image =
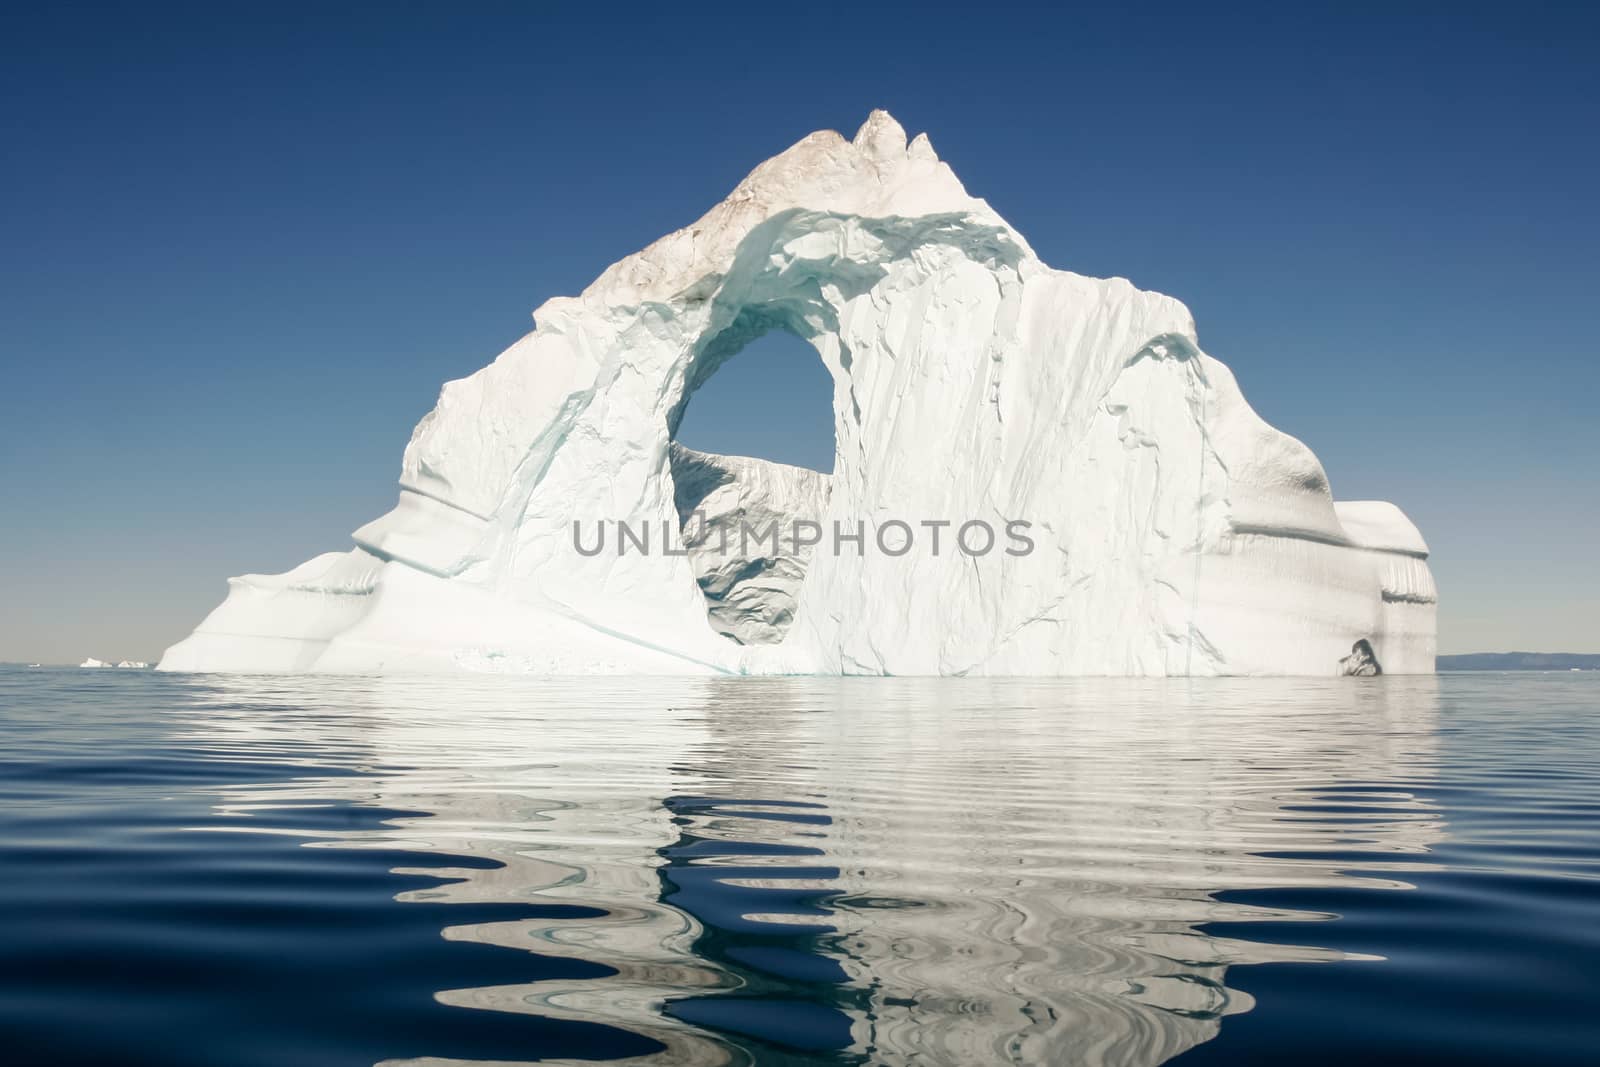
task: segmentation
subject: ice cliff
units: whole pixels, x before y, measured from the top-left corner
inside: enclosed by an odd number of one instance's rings
[[[233,578],[227,599],[161,660],[165,670],[374,672],[464,669],[544,673],[1317,674],[1433,671],[1436,597],[1422,536],[1394,505],[1335,501],[1314,454],[1255,415],[1226,367],[1201,351],[1188,309],[1168,296],[1049,268],[983,200],[972,198],[922,134],[912,140],[881,110],[851,139],[817,132],[760,166],[705,217],[609,267],[580,297],[551,299],[536,312],[537,327],[477,374],[448,384],[406,447],[396,508],[355,532],[353,550],[322,555],[282,575]],[[673,440],[691,393],[751,340],[771,330],[788,330],[811,343],[833,380],[834,472],[826,475],[750,458],[695,454]]]

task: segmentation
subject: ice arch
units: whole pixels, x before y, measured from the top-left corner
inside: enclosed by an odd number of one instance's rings
[[[818,132],[759,167],[704,218],[608,268],[580,297],[551,300],[536,312],[537,328],[474,376],[448,384],[406,448],[396,509],[356,532],[354,551],[324,555],[284,575],[235,578],[227,601],[162,660],[167,669],[371,671],[463,668],[539,672],[1006,674],[1338,673],[1354,642],[1367,640],[1386,674],[1432,670],[1435,593],[1421,536],[1397,508],[1377,501],[1335,504],[1320,464],[1305,445],[1269,427],[1247,406],[1227,368],[1201,351],[1187,308],[1169,297],[1049,268],[989,205],[969,195],[922,135],[911,141],[889,115],[875,111],[853,140]],[[819,523],[1031,523],[1033,552],[975,557],[922,545],[909,555],[814,553],[781,621],[770,597],[715,620],[702,593],[703,558],[660,551],[662,532],[674,530],[691,469],[780,514],[815,510]],[[757,471],[714,470],[673,448],[671,433],[694,386],[750,337],[780,327],[812,342],[832,381],[837,460],[825,493]],[[577,552],[573,524],[625,523],[654,532],[653,550]]]
[[[668,431],[674,442],[697,451],[752,457],[831,475],[836,454],[832,380],[815,347],[786,329],[773,329],[749,341],[739,352],[698,383],[692,381],[679,426]]]
[[[684,397],[668,414],[669,469],[679,534],[689,555],[712,628],[738,644],[778,644],[787,635],[815,546],[796,537],[797,522],[816,523],[828,504],[836,449],[831,395],[819,398],[821,410],[804,414],[821,418],[829,450],[821,471],[750,454],[719,455],[689,448],[678,441],[688,402],[731,363],[743,370],[747,389],[786,375],[792,380],[798,362],[814,371],[819,352],[797,339],[810,325],[782,306],[745,308],[728,327],[704,344],[688,371]],[[781,413],[796,397],[773,403],[773,389],[766,395],[741,396],[734,402]],[[781,348],[771,343],[779,337],[790,343]]]

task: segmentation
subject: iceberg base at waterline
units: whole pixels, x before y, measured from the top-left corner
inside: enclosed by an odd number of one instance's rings
[[[875,111],[853,140],[822,131],[761,165],[705,217],[609,267],[580,297],[550,300],[535,313],[537,328],[476,374],[447,384],[406,448],[396,509],[355,532],[353,550],[322,555],[284,574],[234,578],[225,602],[161,659],[164,670],[365,672],[462,670],[565,674],[1232,675],[1432,672],[1436,597],[1423,537],[1395,505],[1336,501],[1313,453],[1254,414],[1225,366],[1202,351],[1188,309],[1165,295],[1049,268],[984,201],[971,197],[927,141]],[[752,340],[778,329],[807,340],[832,378],[836,454],[831,474],[686,450],[675,439],[689,397]],[[846,545],[712,536],[744,526],[862,533]],[[1026,530],[1027,552],[956,544],[957,530]],[[657,530],[654,544],[583,539],[579,533]],[[879,538],[889,528],[919,535],[901,551]]]

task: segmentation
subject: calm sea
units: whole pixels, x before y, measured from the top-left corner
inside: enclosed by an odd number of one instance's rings
[[[1283,681],[607,680],[184,677],[121,670],[0,670],[0,1062],[10,1065],[335,1065],[626,1061],[643,1064],[1593,1064],[1600,1045],[1600,674],[1498,674]]]

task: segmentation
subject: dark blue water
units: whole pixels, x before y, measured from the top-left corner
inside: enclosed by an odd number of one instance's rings
[[[28,1065],[337,1065],[475,1062],[1067,1064],[1593,1063],[1600,1036],[1600,674],[1515,674],[1301,681],[652,680],[601,681],[213,678],[116,671],[0,669],[0,1063]]]

